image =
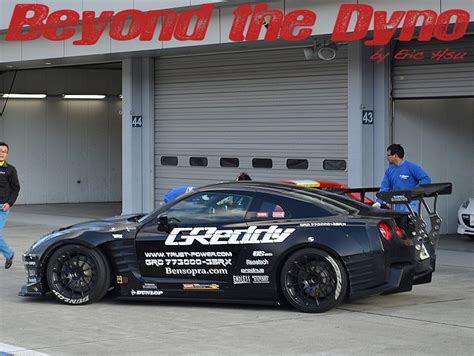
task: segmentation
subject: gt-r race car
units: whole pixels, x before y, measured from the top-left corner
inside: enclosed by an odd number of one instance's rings
[[[57,230],[37,241],[23,256],[28,282],[20,291],[21,296],[40,296],[51,291],[63,303],[82,304],[99,301],[111,289],[117,297],[132,299],[215,301],[256,303],[277,305],[286,301],[302,312],[325,312],[346,299],[375,294],[410,291],[413,285],[430,282],[436,260],[435,249],[440,220],[435,211],[430,211],[431,231],[427,231],[425,222],[413,212],[404,213],[373,208],[341,195],[310,188],[271,183],[241,181],[203,187],[164,206],[150,214],[119,217],[75,225]],[[411,200],[450,193],[450,183],[431,185],[409,191],[384,193],[383,200],[392,203],[408,204]]]

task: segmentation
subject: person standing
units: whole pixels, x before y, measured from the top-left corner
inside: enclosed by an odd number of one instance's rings
[[[398,144],[392,144],[387,149],[387,159],[390,165],[385,172],[380,188],[380,192],[385,192],[405,190],[424,184],[431,184],[431,179],[427,173],[418,165],[404,159],[405,152],[402,146]],[[394,204],[392,209],[400,211],[408,211],[407,205],[401,204]],[[417,200],[409,204],[415,213],[418,211],[419,203]],[[383,201],[378,197],[373,207],[379,207]]]
[[[163,203],[166,204],[175,200],[179,197],[185,194],[192,193],[195,188],[192,186],[181,186],[173,188],[166,193],[163,198]]]
[[[0,250],[3,254],[5,258],[5,269],[9,269],[13,262],[14,253],[6,243],[3,236],[3,229],[6,223],[11,206],[14,204],[18,196],[20,189],[16,168],[7,162],[9,147],[6,143],[0,141]]]

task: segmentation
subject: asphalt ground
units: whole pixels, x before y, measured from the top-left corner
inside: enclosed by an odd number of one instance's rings
[[[76,205],[18,206],[12,212],[4,234],[16,253],[13,266],[8,270],[3,270],[3,258],[0,267],[0,355],[149,355],[218,355],[264,354],[273,355],[304,354],[313,355],[472,355],[474,348],[474,239],[465,236],[447,235],[441,237],[438,252],[437,270],[432,283],[414,287],[412,292],[384,296],[375,296],[350,302],[324,314],[305,314],[297,312],[287,306],[279,307],[236,305],[118,301],[108,296],[99,303],[83,306],[71,306],[60,304],[52,295],[40,299],[19,297],[18,292],[26,279],[20,256],[36,239],[56,228],[96,217],[118,214],[121,207],[117,204],[102,205],[78,204]]]

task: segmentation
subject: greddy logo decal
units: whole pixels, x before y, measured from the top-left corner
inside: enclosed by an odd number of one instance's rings
[[[266,229],[259,229],[255,226],[240,230],[218,230],[217,228],[209,227],[187,228],[174,228],[164,243],[167,245],[191,245],[196,241],[203,245],[221,245],[246,244],[281,243],[292,234],[295,230],[294,228],[283,229],[273,225]]]

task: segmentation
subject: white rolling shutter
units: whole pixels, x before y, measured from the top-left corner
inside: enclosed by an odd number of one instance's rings
[[[411,98],[458,97],[465,97],[474,96],[474,36],[471,35],[454,42],[442,42],[438,41],[422,42],[417,41],[405,42],[398,42],[395,51],[397,53],[402,50],[406,50],[410,53],[419,53],[423,52],[425,59],[421,60],[393,60],[393,71],[392,75],[393,87],[392,95],[394,99]],[[447,50],[454,52],[461,53],[468,53],[463,60],[439,60],[432,59],[432,53]]]
[[[215,54],[156,59],[155,68],[155,198],[158,203],[168,189],[181,185],[200,186],[226,180],[233,180],[239,172],[246,171],[255,180],[272,180],[309,178],[347,182],[347,172],[344,168],[347,160],[347,85],[347,50],[344,46],[339,49],[338,58],[330,62],[306,61],[302,49],[284,49],[238,53]],[[287,159],[300,159],[308,161],[308,169],[287,169]],[[272,168],[253,168],[252,160],[256,158],[272,159]],[[220,158],[238,158],[239,168],[221,167]],[[341,170],[324,170],[323,165],[324,160],[339,160]],[[190,166],[190,157],[207,157],[207,167]],[[178,166],[163,165],[162,160],[173,163],[174,157],[178,157]]]

